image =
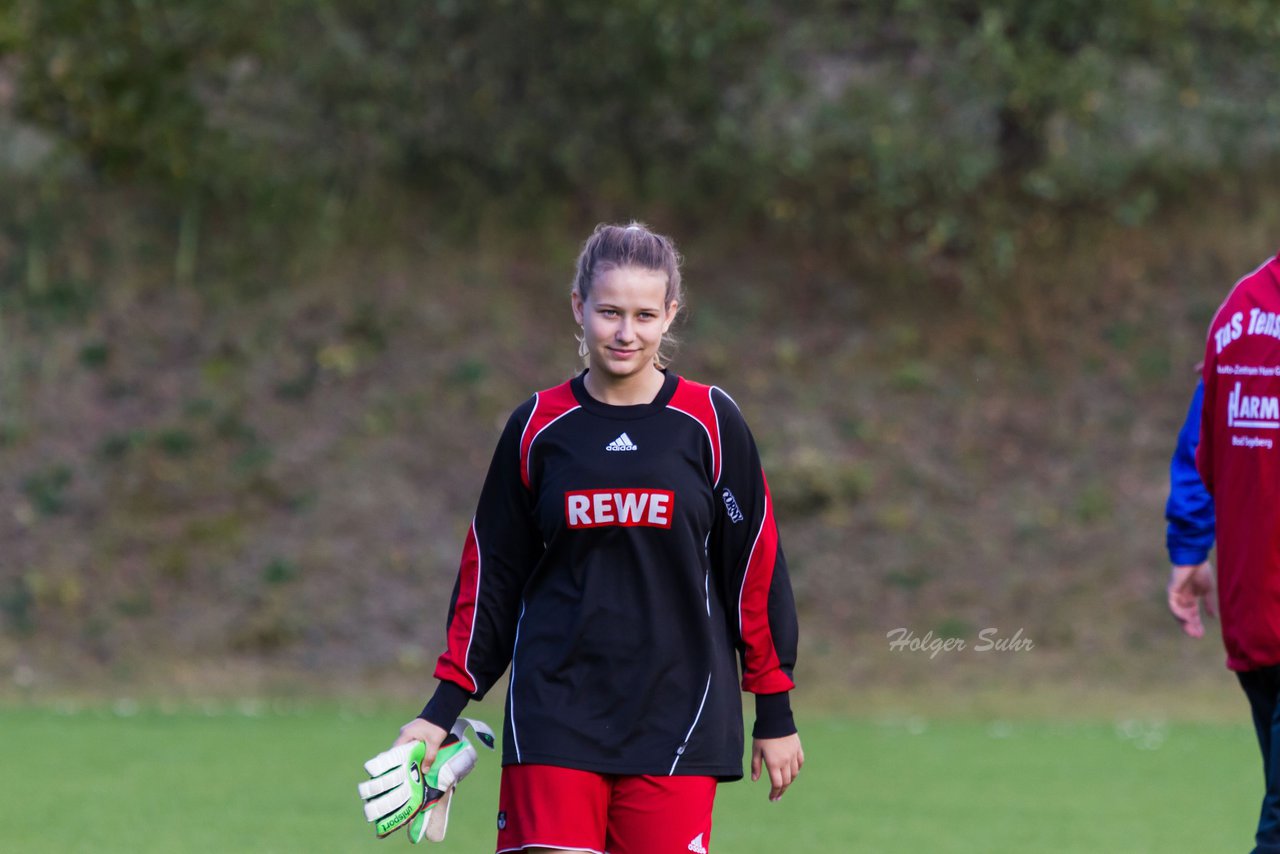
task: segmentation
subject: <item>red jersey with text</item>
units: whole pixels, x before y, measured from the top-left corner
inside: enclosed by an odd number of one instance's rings
[[[1201,440],[1197,454],[1197,467],[1215,503],[1222,633],[1231,670],[1247,670],[1280,663],[1280,260],[1274,258],[1237,283],[1211,322],[1203,371],[1204,387]]]
[[[504,733],[504,763],[550,764],[604,773],[742,776],[743,737],[740,689],[768,695],[791,690],[797,635],[793,598],[757,448],[736,405],[724,392],[667,373],[661,392],[650,405],[605,405],[588,396],[581,376],[535,396],[513,412],[499,441],[469,534],[449,613],[447,647],[434,674],[480,699],[510,664]]]

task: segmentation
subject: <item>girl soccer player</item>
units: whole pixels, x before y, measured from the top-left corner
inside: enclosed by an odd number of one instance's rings
[[[570,300],[587,369],[559,386],[539,392],[514,410],[499,441],[466,542],[447,618],[447,646],[434,672],[440,683],[419,717],[402,727],[396,745],[420,739],[427,745],[427,764],[470,698],[480,699],[510,665],[504,724],[497,852],[579,851],[639,854],[709,850],[716,783],[742,777],[743,733],[740,687],[756,696],[751,779],[768,774],[771,800],[780,799],[805,761],[789,704],[797,637],[795,608],[768,489],[754,441],[733,399],[717,388],[691,382],[666,369],[665,341],[682,303],[679,257],[671,240],[638,224],[598,226],[581,250]]]

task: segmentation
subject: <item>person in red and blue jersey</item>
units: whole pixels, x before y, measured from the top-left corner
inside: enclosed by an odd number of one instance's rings
[[[1217,555],[1217,577],[1203,565],[1187,569],[1171,588],[1171,608],[1178,592],[1187,634],[1203,633],[1197,613],[1200,602],[1212,613],[1215,601],[1221,615],[1221,630],[1230,670],[1234,671],[1248,699],[1263,760],[1266,783],[1255,838],[1254,854],[1280,854],[1280,256],[1272,257],[1236,283],[1210,322],[1205,349],[1200,439],[1196,452],[1197,469],[1213,502]]]
[[[396,743],[425,742],[427,765],[467,702],[480,699],[507,672],[497,852],[579,851],[642,854],[710,851],[712,809],[717,783],[743,777],[742,691],[755,695],[751,778],[768,775],[770,801],[781,798],[805,761],[790,704],[798,631],[795,606],[770,495],[754,440],[736,403],[719,388],[692,382],[667,369],[663,346],[683,301],[678,255],[671,239],[634,224],[599,226],[582,247],[570,299],[586,370],[565,382],[537,393],[513,411],[498,442],[467,538],[446,621],[446,648],[436,664],[437,689],[418,718],[403,726]]]

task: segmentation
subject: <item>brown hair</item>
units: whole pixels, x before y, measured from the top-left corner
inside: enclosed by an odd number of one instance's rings
[[[681,258],[673,241],[668,237],[652,231],[642,223],[633,221],[626,225],[599,224],[585,242],[577,260],[573,289],[585,303],[595,282],[601,276],[613,270],[631,266],[666,273],[667,281],[663,310],[674,300],[678,302],[677,312],[685,304],[680,268]],[[656,359],[660,368],[669,365],[676,340],[669,331],[664,334]]]

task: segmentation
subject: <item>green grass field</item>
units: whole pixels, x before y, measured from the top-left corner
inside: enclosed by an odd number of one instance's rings
[[[801,779],[780,803],[768,804],[765,784],[745,781],[720,787],[711,851],[729,854],[788,851],[813,852],[1224,852],[1249,850],[1262,784],[1256,748],[1248,725],[1141,722],[1055,723],[1035,720],[987,721],[825,717],[800,721],[808,760]],[[111,706],[0,709],[0,850],[7,852],[325,852],[406,850],[403,837],[377,842],[364,822],[355,790],[363,760],[387,745],[402,716],[315,705],[290,707],[257,703],[168,708],[121,702]],[[489,753],[454,802],[445,851],[492,852],[499,762]],[[496,708],[479,711],[497,725]]]

